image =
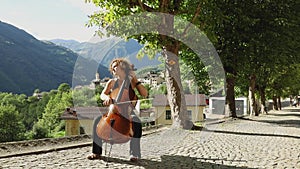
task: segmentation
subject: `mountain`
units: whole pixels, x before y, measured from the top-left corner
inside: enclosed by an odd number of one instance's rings
[[[73,49],[75,49],[79,47],[82,43],[79,42],[75,40],[71,40],[59,39],[52,39],[54,40],[50,40],[50,42],[54,42],[53,43],[58,45],[61,46],[65,47],[74,51],[74,52],[78,52]]]
[[[162,63],[156,58],[154,59],[150,59],[146,56],[140,59],[136,59],[136,55],[142,47],[136,40],[130,39],[126,41],[116,37],[112,37],[101,41],[96,43],[86,42],[81,43],[76,41],[71,40],[55,39],[50,41],[58,45],[63,46],[70,49],[78,54],[83,57],[89,59],[94,60],[99,63],[107,67],[108,67],[110,63],[113,58],[122,57],[126,57],[129,61],[135,65],[135,68],[139,69],[144,67],[151,66],[155,66]]]
[[[22,94],[31,95],[35,89],[39,89],[41,91],[48,91],[52,89],[56,89],[62,83],[67,83],[73,86],[78,85],[89,84],[95,77],[95,73],[96,71],[100,72],[100,78],[110,77],[107,67],[101,65],[93,60],[89,59],[83,58],[71,50],[65,47],[59,46],[51,42],[38,40],[34,37],[26,32],[14,26],[0,21],[0,60],[1,58],[0,67],[0,92],[10,92],[18,94]]]

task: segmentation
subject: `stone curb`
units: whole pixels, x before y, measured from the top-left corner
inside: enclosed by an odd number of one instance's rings
[[[76,144],[66,145],[50,148],[44,147],[39,150],[26,151],[18,153],[14,153],[10,154],[0,155],[0,159],[27,155],[40,154],[51,152],[64,150],[78,148],[89,146],[93,145],[92,144],[92,142],[83,142],[85,143],[80,143]],[[0,149],[1,147],[1,145],[5,145],[9,144],[13,145],[20,144],[25,144],[29,142],[49,141],[54,140],[58,142],[60,142],[58,141],[64,139],[81,138],[91,138],[91,136],[87,135],[83,135],[81,136],[74,136],[59,138],[55,139],[51,139],[47,138],[48,139],[42,139],[26,141],[15,142],[5,143],[0,144]],[[143,133],[142,136],[144,136],[159,132],[167,128],[161,125],[160,126],[156,126],[150,127],[146,129],[143,129]]]

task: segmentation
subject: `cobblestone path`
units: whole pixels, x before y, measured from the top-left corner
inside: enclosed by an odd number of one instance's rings
[[[267,115],[261,115],[257,117],[247,117],[240,119],[234,119],[220,120],[205,124],[205,129],[202,131],[190,131],[178,129],[167,129],[160,132],[144,136],[141,141],[142,158],[138,163],[129,162],[128,158],[129,152],[129,144],[113,145],[111,153],[111,157],[108,158],[108,162],[101,160],[95,160],[91,161],[85,158],[91,153],[91,147],[87,146],[39,154],[27,155],[5,158],[0,158],[0,168],[11,168],[15,169],[20,168],[51,168],[55,169],[90,168],[139,168],[152,169],[161,168],[180,169],[201,168],[205,169],[216,168],[285,168],[291,169],[296,168],[300,169],[300,109],[288,107],[281,111],[272,111]]]

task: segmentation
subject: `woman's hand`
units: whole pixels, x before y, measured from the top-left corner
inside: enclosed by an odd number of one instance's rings
[[[145,98],[149,97],[148,96],[148,92],[146,88],[140,83],[142,82],[139,82],[134,71],[131,71],[129,74],[130,77],[131,75],[131,85],[138,90],[139,94]]]
[[[133,84],[136,84],[138,81],[136,75],[134,71],[130,71],[129,75],[131,78],[132,85]],[[134,85],[134,86],[135,86],[136,85]]]
[[[112,104],[112,100],[113,99],[109,98],[103,101],[103,105],[108,106],[111,104]]]

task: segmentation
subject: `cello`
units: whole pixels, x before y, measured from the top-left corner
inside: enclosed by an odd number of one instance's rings
[[[129,141],[133,135],[131,115],[133,108],[132,100],[137,100],[137,96],[135,95],[134,91],[129,89],[130,87],[130,82],[128,77],[123,80],[121,87],[114,89],[110,94],[111,99],[112,97],[113,103],[109,107],[108,111],[104,114],[97,125],[96,132],[97,134],[102,140],[111,144],[117,143],[118,144],[125,143]]]

